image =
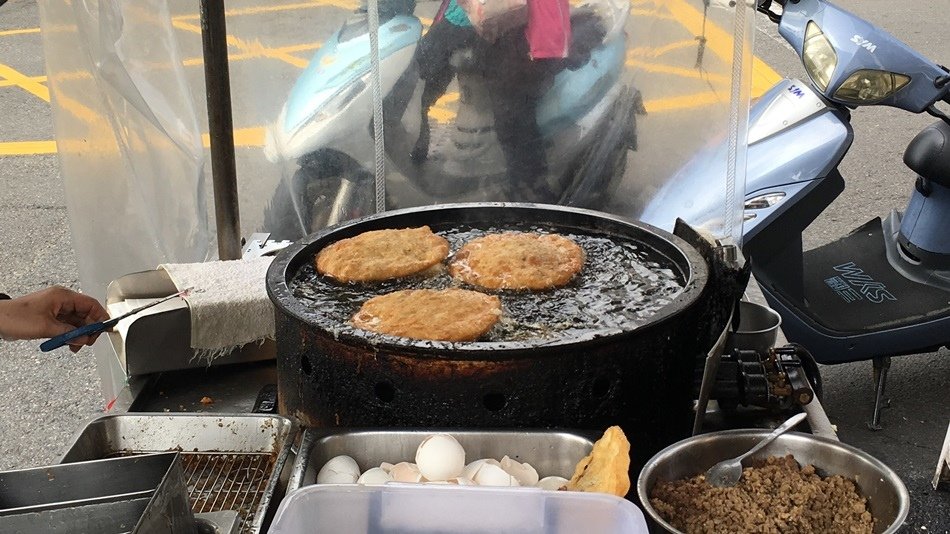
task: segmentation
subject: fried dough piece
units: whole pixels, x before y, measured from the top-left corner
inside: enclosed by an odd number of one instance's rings
[[[612,426],[606,430],[604,434],[594,445],[592,452],[578,463],[572,478],[563,489],[573,491],[596,492],[612,494],[623,498],[630,491],[631,482],[629,477],[630,457],[630,444],[619,426]]]
[[[457,289],[434,290],[428,289],[398,291],[369,299],[351,319],[351,324],[363,330],[415,339],[442,341],[474,341],[489,331],[501,316],[501,303],[499,298],[474,291]]]
[[[338,241],[321,250],[316,257],[315,263],[318,272],[342,282],[375,282],[408,276],[421,273],[437,265],[447,257],[449,250],[449,245],[446,239],[433,233],[427,225],[418,228],[390,229],[365,232],[354,237]]]
[[[564,286],[582,269],[585,259],[584,251],[577,243],[563,236],[552,234],[508,232],[488,235],[469,241],[456,253],[449,266],[450,275],[468,284],[490,289],[517,289],[542,290]]]

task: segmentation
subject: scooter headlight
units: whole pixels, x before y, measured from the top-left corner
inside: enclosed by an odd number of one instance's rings
[[[909,83],[911,78],[907,76],[891,72],[875,70],[859,70],[847,78],[835,92],[834,99],[847,103],[868,105],[876,103],[892,95]]]
[[[803,60],[806,70],[814,83],[820,88],[822,92],[826,91],[837,64],[837,56],[831,43],[825,36],[816,23],[810,21],[806,28],[803,50]]]

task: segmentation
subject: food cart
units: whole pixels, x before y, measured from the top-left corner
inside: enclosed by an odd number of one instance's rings
[[[538,139],[518,139],[543,150],[547,170],[541,185],[509,191],[504,166],[512,157],[493,131],[491,80],[481,67],[492,55],[453,53],[449,63],[459,77],[430,109],[420,103],[424,90],[413,55],[425,28],[438,23],[438,2],[358,4],[344,0],[265,4],[200,1],[195,6],[158,0],[87,3],[51,0],[41,3],[44,41],[67,204],[83,290],[105,301],[113,315],[184,288],[181,279],[198,280],[199,296],[162,305],[128,320],[95,345],[108,415],[83,427],[62,459],[66,466],[143,452],[179,451],[181,469],[149,488],[148,511],[171,479],[183,485],[200,520],[222,532],[263,532],[287,492],[313,484],[321,464],[345,450],[371,461],[402,461],[432,429],[449,432],[484,457],[517,454],[566,477],[604,429],[617,423],[630,438],[632,480],[656,453],[689,435],[728,428],[771,428],[791,413],[805,408],[810,432],[834,438],[817,398],[806,355],[795,347],[749,354],[731,333],[734,303],[744,292],[749,273],[740,252],[747,110],[753,94],[765,89],[752,72],[752,6],[688,0],[572,2],[575,56],[555,65],[535,96]],[[369,338],[300,295],[300,274],[327,244],[368,231],[426,225],[445,230],[461,223],[478,230],[529,228],[617,240],[645,254],[655,271],[637,274],[649,288],[661,270],[679,283],[676,292],[610,328],[570,330],[553,340],[507,339],[460,343],[411,343]],[[656,192],[705,146],[725,142],[725,158],[708,163],[722,176],[695,201],[709,205],[702,228],[677,223],[674,208],[665,230],[634,221]],[[424,128],[420,115],[432,124],[428,158],[420,162],[406,156]],[[897,491],[890,520],[907,513]],[[625,275],[606,270],[595,290]],[[591,257],[587,260],[610,267],[612,257]],[[425,528],[410,517],[400,528]],[[183,513],[169,504],[163,518]],[[627,313],[630,292],[618,304]]]

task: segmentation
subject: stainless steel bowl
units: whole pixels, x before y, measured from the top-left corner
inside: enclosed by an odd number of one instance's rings
[[[839,442],[806,434],[791,432],[781,436],[751,458],[756,459],[792,454],[801,465],[812,464],[822,476],[841,475],[855,480],[861,494],[868,498],[870,509],[875,521],[875,533],[897,533],[909,511],[909,495],[902,481],[890,468],[861,450]],[[649,502],[649,495],[658,480],[677,480],[701,474],[717,462],[743,454],[768,434],[770,430],[730,430],[695,436],[676,443],[661,451],[647,462],[637,481],[637,491],[643,508],[653,521],[669,532],[677,533],[681,532],[662,519]]]
[[[762,354],[767,354],[770,348],[774,347],[777,340],[778,331],[781,324],[781,316],[775,311],[765,306],[745,301],[739,301],[739,323],[735,332],[731,332],[727,340],[726,351],[730,353],[733,349],[750,350],[756,350]]]

